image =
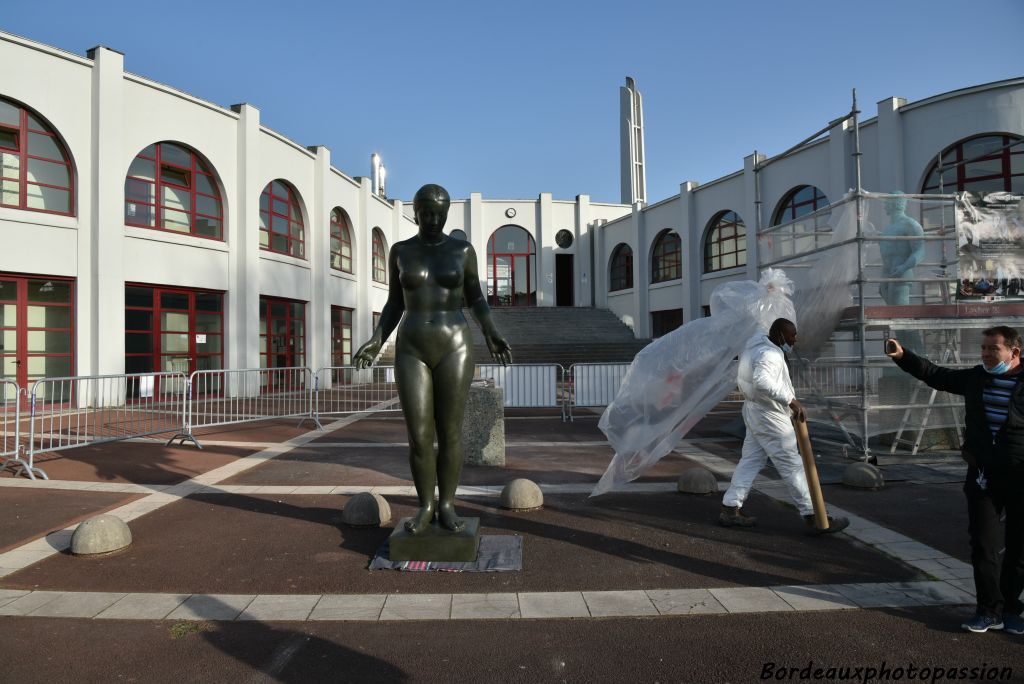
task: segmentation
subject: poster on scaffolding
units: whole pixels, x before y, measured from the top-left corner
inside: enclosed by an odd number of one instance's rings
[[[959,269],[957,295],[960,300],[995,302],[1011,300],[1024,300],[1024,196],[1007,192],[988,193],[963,193],[956,202],[956,219],[958,243],[958,265]]]

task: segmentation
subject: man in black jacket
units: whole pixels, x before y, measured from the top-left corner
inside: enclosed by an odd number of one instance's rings
[[[1020,598],[1024,583],[1024,411],[1024,367],[1021,363],[1022,338],[1014,328],[998,326],[983,331],[981,351],[982,364],[968,369],[950,369],[938,366],[904,348],[894,339],[886,340],[886,353],[902,369],[935,389],[963,396],[965,401],[965,440],[961,453],[968,466],[964,490],[968,502],[969,530],[977,603],[977,614],[962,625],[963,629],[978,633],[993,629],[1003,629],[1014,634],[1024,634],[1023,605]],[[1000,534],[1000,515],[1005,512],[1005,549],[1000,568],[999,554],[1004,542]]]

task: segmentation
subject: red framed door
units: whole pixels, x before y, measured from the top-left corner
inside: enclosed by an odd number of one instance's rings
[[[223,293],[176,287],[165,287],[142,284],[127,284],[125,292],[125,369],[127,373],[177,372],[188,376],[199,370],[217,370],[223,368],[223,342],[224,336]],[[215,378],[202,384],[201,394],[219,391],[219,382]]]
[[[0,378],[15,381],[21,388],[30,389],[31,384],[42,378],[71,376],[74,372],[74,280],[42,276],[26,276],[0,273]]]
[[[489,239],[488,243],[486,280],[488,301],[491,306],[536,306],[536,284],[533,270],[536,253],[535,243],[532,236],[522,227],[514,225],[506,225],[495,231]]]

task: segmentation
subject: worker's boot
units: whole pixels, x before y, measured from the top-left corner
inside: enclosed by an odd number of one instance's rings
[[[734,507],[722,505],[719,519],[719,524],[726,527],[751,527],[756,525],[756,518],[744,515],[738,506]]]
[[[835,533],[845,529],[849,524],[849,519],[842,517],[836,517],[828,516],[828,527],[825,529],[818,529],[816,525],[815,516],[812,514],[808,515],[804,515],[803,518],[807,527],[807,535],[814,536]]]

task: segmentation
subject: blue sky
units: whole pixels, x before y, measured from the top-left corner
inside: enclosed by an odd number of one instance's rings
[[[260,108],[263,123],[303,145],[327,144],[335,166],[350,175],[368,175],[370,153],[380,152],[388,168],[388,195],[407,199],[425,182],[440,182],[457,198],[476,191],[493,198],[529,198],[546,191],[566,200],[584,192],[597,201],[619,202],[618,90],[627,74],[635,78],[645,100],[648,197],[654,202],[676,193],[682,180],[706,182],[742,168],[742,158],[755,150],[775,155],[850,109],[850,90],[856,86],[865,118],[875,115],[875,102],[890,96],[918,99],[967,86],[1024,75],[1024,0],[811,2],[800,0],[689,2],[526,1],[501,3],[437,0],[430,2],[204,2],[144,3],[115,0],[94,3],[60,2],[15,2],[4,11],[0,29],[79,54],[100,43],[126,53],[126,69],[224,106],[246,101]]]

